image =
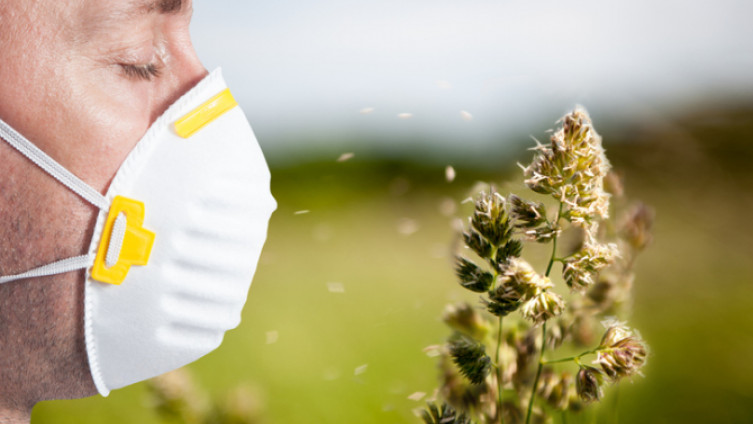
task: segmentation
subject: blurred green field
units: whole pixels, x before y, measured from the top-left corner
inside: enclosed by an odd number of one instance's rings
[[[355,152],[355,158],[338,164],[335,159],[295,166],[273,168],[273,191],[279,203],[240,327],[228,333],[221,348],[188,367],[205,390],[218,397],[235,385],[248,384],[258,390],[265,423],[418,423],[412,411],[424,403],[407,399],[414,392],[432,393],[437,384],[436,362],[421,349],[442,342],[448,333],[439,318],[445,303],[462,299],[477,300],[456,285],[449,257],[454,236],[446,200],[462,201],[476,181],[521,180],[514,161],[529,159],[523,145],[497,169],[456,167],[457,179],[450,184],[444,180],[444,164],[411,163],[377,158]],[[611,162],[625,177],[627,194],[656,208],[655,242],[638,262],[632,323],[652,347],[645,377],[621,386],[619,414],[621,423],[753,423],[753,225],[750,212],[753,206],[753,113],[729,112],[716,116],[690,116],[661,128],[636,128],[630,133],[612,134],[602,129]],[[143,383],[111,393],[109,398],[94,397],[82,400],[43,402],[34,409],[32,423],[158,423]]]

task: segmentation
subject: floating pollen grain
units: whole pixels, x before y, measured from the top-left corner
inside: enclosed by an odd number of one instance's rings
[[[415,392],[408,396],[408,400],[419,401],[425,397],[427,393],[423,392]]]
[[[408,218],[403,218],[399,220],[397,225],[397,229],[400,234],[408,236],[418,231],[419,227],[417,222],[415,220]]]
[[[423,351],[428,357],[436,357],[440,355],[441,353],[441,345],[431,345],[424,348]]]
[[[463,110],[461,110],[460,113],[461,119],[463,119],[465,121],[472,121],[473,119],[473,118],[472,114],[467,111]]]
[[[366,108],[362,108],[359,112],[362,114],[369,114],[374,112],[375,108],[371,107],[364,107]]]
[[[294,215],[301,215],[310,213],[310,210],[299,210],[294,212]]]
[[[448,165],[445,169],[445,177],[448,182],[453,182],[456,176],[456,174],[455,170],[452,166]]]
[[[327,284],[327,288],[329,292],[334,293],[344,293],[345,291],[344,286],[342,283],[336,282],[328,282]]]
[[[354,157],[354,153],[352,152],[349,152],[341,154],[337,160],[337,162],[344,162],[349,160],[353,158]]]
[[[413,117],[413,114],[411,113],[400,113],[396,116],[400,119],[409,119]]]
[[[274,330],[266,332],[266,344],[273,344],[277,342],[279,338],[279,334],[277,330]]]
[[[356,376],[361,375],[365,373],[368,367],[368,364],[364,364],[359,366],[354,369],[354,375]]]

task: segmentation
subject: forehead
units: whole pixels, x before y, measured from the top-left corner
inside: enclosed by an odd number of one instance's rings
[[[122,25],[131,26],[136,22],[147,17],[160,14],[171,15],[190,13],[190,0],[84,0],[81,4],[79,18],[73,26],[74,33],[80,33],[84,39],[98,32],[107,31],[112,28]]]
[[[104,19],[109,20],[124,20],[136,18],[141,16],[155,13],[160,14],[177,14],[186,9],[188,1],[180,0],[86,0],[83,2],[82,13],[86,23],[96,24],[98,20]]]

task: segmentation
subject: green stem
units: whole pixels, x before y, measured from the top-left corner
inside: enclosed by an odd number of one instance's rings
[[[576,362],[582,357],[587,355],[592,354],[597,352],[598,348],[592,350],[584,352],[578,355],[559,359],[555,360],[544,361],[544,364],[549,365],[547,364],[564,363],[562,362],[576,361]]]
[[[500,418],[500,424],[505,424],[502,416],[503,388],[502,376],[503,372],[501,363],[500,362],[500,351],[503,334],[503,317],[499,317],[497,340],[496,361],[498,388],[498,414]],[[499,246],[494,246],[492,250],[490,261],[493,269],[493,276],[492,291],[496,289],[497,279],[499,275],[496,265],[494,263]]]
[[[546,344],[546,321],[542,325],[542,347],[538,366],[528,407],[526,419],[526,424],[529,424],[531,416],[537,388],[540,377],[544,363],[543,358],[545,352]]]
[[[497,408],[500,419],[500,424],[504,424],[503,411],[502,412],[503,398],[503,383],[502,379],[503,371],[501,362],[500,357],[500,353],[501,345],[503,334],[503,317],[499,317],[499,324],[497,345],[496,358],[497,369],[498,391],[498,406]]]
[[[554,360],[543,361],[544,364],[547,365],[559,363],[574,361],[580,358],[581,356],[579,355],[575,356]]]
[[[618,411],[619,407],[619,402],[620,386],[618,382],[616,385],[614,399],[613,415],[612,419],[612,423],[614,424],[618,424],[619,419],[619,415]]]
[[[531,395],[528,406],[526,420],[526,424],[530,423],[533,405],[536,395],[538,384],[544,363],[544,356],[546,348],[546,322],[544,322],[542,326],[542,345],[537,372],[535,377]],[[556,233],[553,239],[553,244],[552,251],[545,275],[547,277],[549,276],[556,256],[558,237]],[[555,227],[559,223],[563,208],[563,203],[560,201],[556,218],[554,222]]]
[[[553,238],[553,245],[552,252],[546,271],[545,276],[549,276],[554,262],[556,257],[556,251],[558,238],[556,234]],[[557,225],[561,217],[563,207],[563,203],[560,202],[556,219],[555,218],[554,224]]]

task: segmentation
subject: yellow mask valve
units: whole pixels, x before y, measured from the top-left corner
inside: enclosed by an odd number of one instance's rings
[[[175,130],[178,135],[183,138],[188,138],[206,125],[210,123],[229,110],[236,106],[237,104],[229,89],[225,89],[175,122]]]
[[[143,203],[139,201],[120,196],[116,196],[113,201],[106,220],[94,265],[91,272],[92,278],[98,281],[111,284],[120,285],[124,280],[132,265],[145,266],[148,262],[155,236],[154,233],[143,228],[145,208]],[[122,235],[122,246],[117,254],[114,264],[108,263],[114,252],[109,252],[110,258],[107,251],[114,248],[111,238],[117,234],[113,230],[125,216],[125,231]]]

